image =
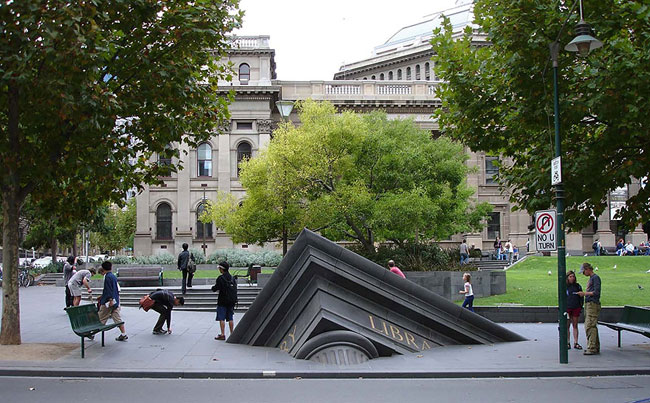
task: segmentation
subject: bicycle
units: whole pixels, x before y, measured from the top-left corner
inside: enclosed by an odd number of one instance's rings
[[[21,269],[19,273],[19,286],[24,287],[28,287],[32,285],[33,285],[35,280],[33,275],[29,273],[28,269]]]

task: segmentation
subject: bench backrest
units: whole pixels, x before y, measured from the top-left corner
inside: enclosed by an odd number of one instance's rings
[[[70,320],[73,331],[87,327],[92,325],[101,324],[98,315],[97,308],[93,303],[65,308]]]
[[[117,271],[117,277],[144,277],[148,276],[157,277],[162,271],[162,267],[126,267],[124,268],[119,268]]]
[[[646,308],[631,306],[625,306],[623,312],[621,322],[625,323],[636,324],[646,324],[650,325],[650,309]]]

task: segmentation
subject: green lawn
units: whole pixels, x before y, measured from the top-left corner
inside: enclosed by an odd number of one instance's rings
[[[598,270],[594,272],[599,275],[602,281],[601,302],[603,306],[621,306],[625,305],[650,306],[650,273],[646,273],[650,268],[650,256],[627,257],[611,256],[593,257],[575,257],[571,256],[566,258],[567,271],[574,270],[577,274],[581,263],[588,262]],[[474,304],[478,306],[493,306],[510,303],[532,306],[557,306],[557,257],[530,257],[507,271],[507,294],[475,299]],[[588,280],[586,276],[578,274],[577,278],[584,290]],[[644,289],[639,289],[639,285]]]

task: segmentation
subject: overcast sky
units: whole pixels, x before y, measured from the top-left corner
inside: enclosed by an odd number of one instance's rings
[[[270,35],[270,47],[275,49],[275,54],[277,78],[281,80],[331,80],[342,64],[355,62],[370,57],[374,47],[383,43],[401,28],[422,21],[424,16],[452,7],[456,4],[455,0],[276,0],[241,0],[240,7],[245,13],[242,29],[237,31],[237,35]]]

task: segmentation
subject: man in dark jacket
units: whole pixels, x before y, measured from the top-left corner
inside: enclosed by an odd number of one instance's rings
[[[189,271],[189,263],[190,259],[194,262],[194,257],[188,250],[188,246],[187,242],[182,244],[183,251],[179,254],[178,259],[178,270],[182,270],[182,294],[186,294],[186,287],[192,288],[192,281],[194,273]]]
[[[112,318],[115,323],[123,322],[120,313],[120,307],[119,288],[116,276],[112,272],[112,264],[109,260],[101,264],[100,274],[104,275],[104,283],[102,293],[99,302],[100,304],[98,313],[100,322],[106,324],[108,318]],[[121,334],[115,339],[118,341],[125,341],[129,338],[126,333],[124,323],[118,326],[121,332]]]
[[[233,282],[233,278],[229,272],[229,264],[224,261],[217,264],[221,274],[217,279],[216,283],[212,288],[213,293],[218,291],[217,312],[216,320],[219,321],[221,333],[216,336],[214,340],[225,340],[225,321],[228,321],[230,332],[232,334],[234,327],[233,317],[234,315],[234,308],[236,304],[236,286]]]
[[[172,331],[170,324],[171,322],[171,312],[174,306],[184,305],[184,297],[175,297],[171,291],[167,290],[157,290],[150,294],[150,298],[154,301],[154,305],[151,308],[160,314],[159,318],[153,330],[153,334],[158,335],[167,333],[171,335]],[[162,328],[166,320],[167,324],[167,329],[166,333]]]

